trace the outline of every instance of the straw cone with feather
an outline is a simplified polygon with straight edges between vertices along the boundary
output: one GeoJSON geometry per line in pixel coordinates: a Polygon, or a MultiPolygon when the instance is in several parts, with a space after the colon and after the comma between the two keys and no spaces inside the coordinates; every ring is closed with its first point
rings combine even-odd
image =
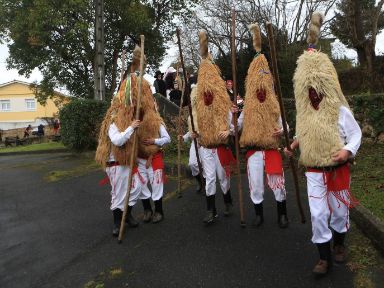
{"type": "Polygon", "coordinates": [[[225,82],[221,77],[221,73],[219,69],[212,61],[212,59],[208,52],[208,40],[206,32],[201,31],[199,35],[200,41],[200,52],[202,59],[199,67],[198,78],[196,107],[197,113],[197,121],[200,135],[199,144],[205,147],[212,147],[228,143],[227,140],[220,139],[219,132],[229,130],[228,115],[231,105],[231,103],[226,90],[225,82]]]}
{"type": "Polygon", "coordinates": [[[246,90],[244,108],[244,119],[242,133],[239,143],[241,147],[259,147],[265,149],[270,149],[277,148],[280,140],[272,135],[275,129],[280,129],[278,121],[280,116],[280,111],[278,101],[274,91],[273,78],[269,68],[268,63],[265,57],[261,52],[261,40],[260,29],[257,24],[253,24],[249,27],[253,34],[253,44],[256,54],[249,67],[246,79],[246,90]]]}
{"type": "Polygon", "coordinates": [[[314,166],[319,167],[336,165],[331,156],[336,152],[343,148],[344,144],[340,138],[338,127],[339,110],[341,106],[349,107],[340,86],[337,73],[330,59],[325,53],[314,49],[314,45],[318,42],[318,38],[323,20],[323,15],[319,13],[314,13],[312,17],[310,28],[307,41],[310,48],[301,55],[297,61],[297,67],[293,79],[297,113],[296,120],[296,130],[297,136],[300,142],[300,162],[305,166],[314,166]],[[314,98],[314,108],[310,97],[314,98]]]}
{"type": "Polygon", "coordinates": [[[350,171],[348,161],[349,157],[356,154],[361,142],[361,131],[349,108],[348,104],[341,90],[336,71],[328,56],[315,48],[323,21],[323,15],[319,13],[313,13],[307,40],[309,47],[299,58],[293,80],[297,114],[296,121],[296,131],[297,139],[291,144],[291,148],[300,147],[300,162],[308,168],[306,174],[313,233],[312,242],[316,244],[319,251],[320,260],[313,269],[314,274],[323,275],[327,273],[332,262],[331,247],[330,248],[332,237],[336,262],[343,262],[345,258],[345,250],[344,239],[349,227],[349,209],[358,203],[350,192],[350,171]]]}

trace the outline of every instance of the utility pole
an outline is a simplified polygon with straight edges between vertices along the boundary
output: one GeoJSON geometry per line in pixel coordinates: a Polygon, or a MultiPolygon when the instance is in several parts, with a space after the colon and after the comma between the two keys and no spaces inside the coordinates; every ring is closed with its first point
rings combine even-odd
{"type": "Polygon", "coordinates": [[[96,51],[94,65],[94,96],[96,100],[105,100],[105,73],[104,50],[104,0],[95,0],[95,51],[96,51]]]}

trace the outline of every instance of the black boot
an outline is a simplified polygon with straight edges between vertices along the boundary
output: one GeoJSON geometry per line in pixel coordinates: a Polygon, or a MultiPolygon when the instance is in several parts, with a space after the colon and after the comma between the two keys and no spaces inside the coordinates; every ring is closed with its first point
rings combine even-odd
{"type": "Polygon", "coordinates": [[[328,241],[328,242],[315,244],[317,246],[319,253],[320,259],[318,263],[316,265],[313,270],[313,273],[317,275],[325,275],[329,270],[331,268],[332,262],[331,252],[330,241],[328,241]]]}
{"type": "Polygon", "coordinates": [[[264,220],[263,213],[263,202],[262,202],[258,204],[254,204],[254,206],[256,217],[254,221],[253,222],[253,226],[255,227],[259,227],[263,224],[264,220]]]}
{"type": "Polygon", "coordinates": [[[207,204],[207,214],[203,221],[203,222],[207,224],[212,223],[217,216],[217,213],[215,205],[215,195],[210,195],[212,196],[206,196],[207,204]]]}
{"type": "Polygon", "coordinates": [[[119,235],[120,228],[122,217],[123,212],[119,209],[115,209],[111,212],[113,212],[114,225],[112,233],[113,236],[116,237],[119,235]]]}
{"type": "Polygon", "coordinates": [[[231,194],[229,189],[226,194],[223,194],[225,207],[224,216],[230,216],[232,213],[232,208],[233,204],[232,203],[232,199],[231,194]]]}
{"type": "Polygon", "coordinates": [[[164,217],[163,214],[162,202],[162,198],[161,198],[158,200],[154,201],[155,207],[155,212],[152,218],[152,223],[157,223],[162,221],[164,217]]]}
{"type": "Polygon", "coordinates": [[[143,221],[146,222],[146,223],[151,221],[153,213],[149,197],[148,199],[142,199],[142,203],[144,210],[144,212],[143,221]]]}
{"type": "Polygon", "coordinates": [[[344,244],[346,233],[339,233],[335,231],[334,230],[333,240],[334,256],[335,262],[340,263],[341,263],[345,262],[346,254],[346,249],[344,244]]]}
{"type": "Polygon", "coordinates": [[[286,206],[286,200],[284,200],[281,202],[276,201],[277,205],[278,223],[279,227],[282,228],[287,228],[288,226],[288,222],[286,206]]]}
{"type": "Polygon", "coordinates": [[[205,182],[203,177],[199,174],[193,177],[196,179],[197,184],[196,189],[196,193],[201,193],[203,191],[205,182]]]}
{"type": "Polygon", "coordinates": [[[139,224],[137,220],[132,216],[132,212],[133,206],[128,206],[127,215],[126,213],[125,223],[129,225],[128,226],[133,228],[138,227],[139,224]]]}

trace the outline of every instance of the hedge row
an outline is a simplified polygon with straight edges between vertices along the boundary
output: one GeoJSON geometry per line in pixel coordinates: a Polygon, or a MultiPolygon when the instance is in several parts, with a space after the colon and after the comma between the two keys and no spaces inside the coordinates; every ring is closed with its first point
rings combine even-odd
{"type": "MultiPolygon", "coordinates": [[[[90,149],[94,149],[97,145],[97,137],[101,122],[110,103],[100,101],[85,99],[76,99],[65,105],[60,112],[61,132],[63,142],[68,148],[80,151],[90,149]]],[[[384,132],[384,94],[376,95],[354,95],[347,98],[352,108],[356,118],[362,127],[369,125],[372,129],[371,137],[375,138],[384,132]]],[[[176,135],[178,134],[177,127],[178,117],[164,108],[160,111],[168,111],[164,117],[169,132],[173,138],[173,144],[166,148],[169,152],[174,153],[177,151],[177,144],[176,135]]],[[[284,99],[284,103],[286,111],[287,121],[290,127],[290,135],[293,136],[295,132],[296,112],[294,99],[284,99]]],[[[183,126],[186,130],[186,115],[183,116],[183,126]]],[[[182,150],[188,149],[184,144],[182,150]]]]}

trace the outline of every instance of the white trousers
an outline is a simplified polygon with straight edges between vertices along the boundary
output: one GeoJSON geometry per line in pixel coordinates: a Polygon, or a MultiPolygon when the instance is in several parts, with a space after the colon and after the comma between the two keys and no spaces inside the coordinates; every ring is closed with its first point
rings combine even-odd
{"type": "Polygon", "coordinates": [[[216,175],[218,177],[223,194],[226,194],[230,188],[230,176],[227,177],[224,169],[221,164],[218,156],[217,149],[209,149],[204,147],[200,147],[200,152],[202,164],[204,172],[204,176],[206,181],[206,196],[216,195],[216,175]]]}
{"type": "MultiPolygon", "coordinates": [[[[306,172],[307,182],[307,188],[309,204],[311,214],[312,230],[313,235],[312,240],[313,243],[324,243],[330,241],[332,238],[332,232],[329,227],[329,223],[332,229],[339,233],[345,233],[349,228],[349,208],[343,203],[337,200],[332,193],[327,193],[327,187],[324,181],[323,173],[310,172],[306,172]]],[[[346,195],[345,199],[349,199],[346,195]]]]}
{"type": "MultiPolygon", "coordinates": [[[[113,210],[117,209],[124,210],[124,203],[127,193],[129,173],[130,173],[130,169],[128,166],[116,165],[118,166],[107,167],[106,172],[109,178],[112,187],[111,194],[111,205],[110,209],[113,210]]],[[[129,206],[134,206],[139,198],[141,190],[141,183],[137,173],[133,175],[131,188],[129,200],[129,206]]]]}
{"type": "MultiPolygon", "coordinates": [[[[196,154],[195,149],[195,145],[193,141],[192,141],[189,153],[189,164],[188,164],[191,170],[192,174],[192,176],[196,176],[199,175],[199,169],[196,154]]],[[[200,153],[201,147],[199,147],[198,150],[199,156],[201,160],[201,151],[200,153]]]]}
{"type": "MultiPolygon", "coordinates": [[[[247,165],[247,169],[249,185],[251,201],[255,204],[259,204],[264,200],[263,196],[265,187],[264,186],[264,178],[265,156],[264,151],[256,151],[253,155],[248,158],[247,165]]],[[[267,175],[268,184],[271,188],[274,193],[276,201],[281,202],[286,199],[286,191],[283,183],[283,188],[274,188],[274,185],[269,184],[278,180],[284,182],[284,175],[267,175]],[[277,179],[282,178],[283,179],[277,179]]]]}
{"type": "Polygon", "coordinates": [[[153,201],[156,201],[163,197],[163,190],[164,186],[163,175],[163,169],[158,169],[154,171],[151,165],[147,170],[146,165],[147,159],[138,158],[138,169],[143,182],[142,189],[140,196],[140,199],[147,199],[151,197],[153,201]],[[150,184],[152,189],[152,193],[147,185],[150,184]]]}

